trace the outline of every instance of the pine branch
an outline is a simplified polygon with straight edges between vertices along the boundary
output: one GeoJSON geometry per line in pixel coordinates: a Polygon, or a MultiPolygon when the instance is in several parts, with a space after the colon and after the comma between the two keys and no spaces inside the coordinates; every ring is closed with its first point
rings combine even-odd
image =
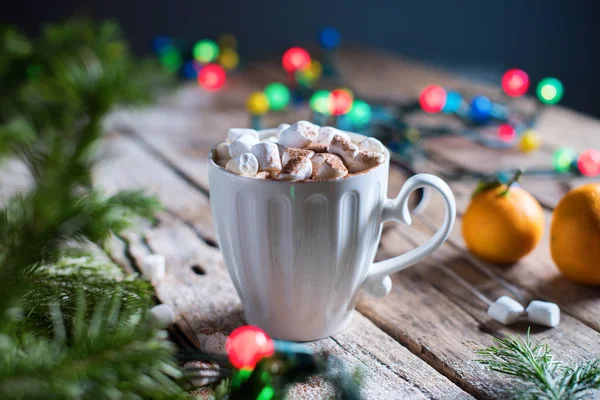
{"type": "Polygon", "coordinates": [[[149,398],[160,399],[185,398],[182,389],[171,379],[181,377],[181,372],[173,362],[173,346],[157,332],[148,327],[142,313],[131,315],[121,313],[122,302],[116,297],[106,298],[91,311],[92,318],[87,318],[87,305],[83,297],[79,297],[72,323],[73,329],[68,334],[61,309],[57,304],[51,307],[54,329],[52,339],[26,334],[16,340],[0,333],[0,399],[26,398],[30,399],[97,398],[149,398]]]}
{"type": "Polygon", "coordinates": [[[496,345],[477,352],[482,358],[477,361],[492,370],[515,377],[525,384],[525,390],[517,390],[514,398],[548,399],[552,400],[579,399],[589,394],[590,390],[600,388],[600,360],[585,362],[575,367],[568,367],[556,361],[549,346],[540,342],[532,344],[529,329],[525,338],[510,335],[503,339],[495,339],[496,345]]]}

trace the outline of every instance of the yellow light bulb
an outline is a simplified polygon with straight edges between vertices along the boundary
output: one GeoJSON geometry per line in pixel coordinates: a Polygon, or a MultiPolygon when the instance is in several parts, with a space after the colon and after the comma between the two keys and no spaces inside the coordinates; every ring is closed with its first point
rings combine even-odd
{"type": "Polygon", "coordinates": [[[234,49],[230,48],[226,48],[222,50],[222,51],[219,57],[219,62],[225,69],[230,70],[236,68],[239,62],[239,58],[238,53],[234,49]]]}
{"type": "Polygon", "coordinates": [[[226,34],[221,35],[218,40],[218,43],[221,48],[229,48],[233,49],[237,48],[237,40],[235,36],[229,33],[224,33],[226,34]]]}
{"type": "Polygon", "coordinates": [[[246,103],[246,107],[249,112],[254,115],[262,115],[269,111],[269,104],[267,96],[262,92],[257,92],[252,93],[247,99],[246,103]]]}
{"type": "Polygon", "coordinates": [[[537,150],[541,144],[541,140],[539,136],[535,130],[529,129],[523,133],[521,139],[519,143],[519,147],[522,152],[527,153],[537,150]]]}

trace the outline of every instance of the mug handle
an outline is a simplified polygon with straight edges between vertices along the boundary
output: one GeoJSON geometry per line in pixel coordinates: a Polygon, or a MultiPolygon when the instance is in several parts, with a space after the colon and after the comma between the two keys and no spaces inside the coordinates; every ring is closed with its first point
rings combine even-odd
{"type": "Polygon", "coordinates": [[[391,290],[392,283],[389,275],[404,269],[416,263],[425,257],[433,253],[448,237],[455,221],[456,211],[455,199],[449,186],[439,177],[429,174],[417,174],[408,179],[402,187],[396,198],[392,199],[386,199],[382,212],[382,222],[393,220],[410,226],[412,222],[408,205],[410,194],[415,190],[426,187],[431,187],[435,189],[442,195],[445,206],[445,214],[443,224],[427,242],[404,254],[376,263],[372,265],[362,286],[369,294],[378,297],[382,297],[388,294],[391,290]]]}

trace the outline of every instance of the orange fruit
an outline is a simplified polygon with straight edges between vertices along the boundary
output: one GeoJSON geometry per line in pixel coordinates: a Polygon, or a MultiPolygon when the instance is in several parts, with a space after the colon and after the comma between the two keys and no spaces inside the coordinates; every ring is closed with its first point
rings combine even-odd
{"type": "Polygon", "coordinates": [[[583,284],[596,286],[600,285],[600,183],[591,183],[570,191],[562,198],[553,213],[551,225],[550,244],[552,258],[564,276],[572,281],[583,284]]]}
{"type": "Polygon", "coordinates": [[[482,259],[493,263],[506,264],[514,263],[533,250],[540,240],[544,229],[544,217],[542,208],[536,199],[521,187],[511,187],[497,183],[488,185],[474,195],[463,217],[462,232],[467,247],[473,254],[482,259]]]}

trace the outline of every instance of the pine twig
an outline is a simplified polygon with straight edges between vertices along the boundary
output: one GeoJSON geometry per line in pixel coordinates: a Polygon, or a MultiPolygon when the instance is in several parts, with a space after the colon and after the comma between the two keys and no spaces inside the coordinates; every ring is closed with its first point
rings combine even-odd
{"type": "Polygon", "coordinates": [[[519,390],[514,394],[514,398],[523,398],[557,400],[572,400],[580,399],[589,394],[589,390],[600,389],[600,360],[584,362],[574,367],[567,366],[555,360],[552,352],[549,346],[540,342],[532,343],[529,328],[526,337],[508,335],[505,339],[495,339],[497,345],[478,351],[480,357],[477,361],[491,370],[516,377],[525,385],[525,389],[519,390]]]}

